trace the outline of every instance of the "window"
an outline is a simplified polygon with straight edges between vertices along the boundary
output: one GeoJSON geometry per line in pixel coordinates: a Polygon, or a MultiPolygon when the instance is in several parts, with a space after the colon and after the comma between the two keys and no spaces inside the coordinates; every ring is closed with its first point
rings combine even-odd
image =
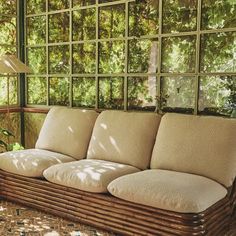
{"type": "Polygon", "coordinates": [[[215,1],[209,0],[175,1],[171,0],[154,1],[150,0],[65,0],[61,1],[51,0],[28,0],[26,12],[26,49],[27,61],[35,73],[27,76],[27,102],[29,106],[56,105],[106,109],[143,110],[153,111],[159,109],[166,111],[223,115],[229,116],[236,106],[236,1],[224,0],[215,1]]]}

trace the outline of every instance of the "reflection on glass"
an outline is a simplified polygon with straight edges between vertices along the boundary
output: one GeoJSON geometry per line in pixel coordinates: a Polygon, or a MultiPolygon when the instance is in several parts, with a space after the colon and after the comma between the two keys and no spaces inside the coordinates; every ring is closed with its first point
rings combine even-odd
{"type": "Polygon", "coordinates": [[[14,17],[6,17],[1,16],[0,19],[0,44],[16,44],[16,18],[14,17]]]}
{"type": "Polygon", "coordinates": [[[150,35],[154,35],[158,34],[159,25],[158,18],[159,5],[159,1],[138,0],[140,1],[138,1],[133,2],[129,3],[129,35],[132,36],[150,35]]]}
{"type": "Polygon", "coordinates": [[[27,55],[27,59],[29,67],[31,68],[34,74],[45,74],[46,72],[46,48],[44,47],[36,47],[34,48],[28,48],[27,55]]]}
{"type": "Polygon", "coordinates": [[[69,80],[68,78],[58,77],[52,77],[54,78],[50,78],[49,83],[50,90],[50,94],[49,101],[50,105],[57,105],[68,106],[69,104],[69,80]]]}
{"type": "Polygon", "coordinates": [[[46,17],[44,16],[36,16],[38,17],[33,17],[27,18],[27,28],[26,26],[27,34],[27,43],[28,45],[43,44],[46,42],[46,17]]]}
{"type": "Polygon", "coordinates": [[[229,32],[225,33],[221,32],[223,33],[204,34],[202,35],[201,40],[201,71],[206,72],[235,72],[236,70],[236,32],[229,32]]]}
{"type": "Polygon", "coordinates": [[[195,70],[196,56],[196,36],[182,36],[178,37],[171,37],[163,38],[162,51],[162,66],[161,71],[164,72],[181,72],[179,73],[188,72],[194,72],[195,70]]]}
{"type": "Polygon", "coordinates": [[[106,108],[119,109],[123,109],[124,105],[124,81],[123,77],[102,77],[104,78],[99,78],[99,108],[106,108]]]}
{"type": "Polygon", "coordinates": [[[157,72],[157,64],[158,48],[158,44],[157,40],[153,39],[154,40],[144,39],[140,40],[134,39],[129,41],[129,53],[128,62],[129,60],[128,67],[128,71],[131,72],[137,72],[144,73],[146,72],[153,73],[157,72]]]}
{"type": "Polygon", "coordinates": [[[6,54],[12,54],[16,55],[16,46],[1,46],[0,49],[0,56],[6,54]]]}
{"type": "Polygon", "coordinates": [[[1,76],[0,79],[0,106],[3,105],[8,105],[8,82],[9,84],[9,105],[17,105],[17,77],[7,77],[1,76]]]}
{"type": "Polygon", "coordinates": [[[163,33],[168,33],[181,32],[192,31],[196,30],[197,20],[197,0],[185,1],[164,0],[166,1],[163,1],[163,33]]]}
{"type": "Polygon", "coordinates": [[[203,76],[205,77],[201,77],[200,84],[200,90],[199,109],[202,113],[215,115],[218,114],[226,115],[230,116],[233,111],[236,110],[236,76],[203,76]]]}
{"type": "Polygon", "coordinates": [[[73,0],[73,7],[78,6],[84,6],[91,5],[96,3],[96,0],[73,0]]]}
{"type": "Polygon", "coordinates": [[[156,77],[154,76],[149,76],[147,77],[129,77],[128,80],[128,109],[133,110],[148,110],[153,111],[155,110],[156,102],[155,100],[156,96],[156,77]]]}
{"type": "Polygon", "coordinates": [[[50,46],[49,49],[49,72],[51,73],[55,73],[59,74],[60,73],[65,73],[63,74],[69,73],[69,60],[70,56],[69,51],[69,46],[67,45],[62,45],[58,46],[50,46]]]}
{"type": "Polygon", "coordinates": [[[45,77],[27,77],[27,104],[33,104],[42,105],[46,105],[47,91],[47,81],[45,77]]]}
{"type": "Polygon", "coordinates": [[[96,44],[94,43],[85,43],[83,44],[73,45],[73,73],[95,73],[96,69],[96,44]]]}
{"type": "Polygon", "coordinates": [[[65,9],[69,8],[69,4],[70,0],[48,0],[48,7],[49,11],[51,11],[65,9]]]}
{"type": "Polygon", "coordinates": [[[216,0],[218,1],[212,0],[202,0],[202,29],[212,29],[227,28],[236,27],[236,1],[234,0],[216,0]]]}
{"type": "Polygon", "coordinates": [[[161,80],[161,107],[163,111],[170,111],[181,112],[192,113],[194,108],[195,96],[195,77],[162,77],[161,80]]]}
{"type": "Polygon", "coordinates": [[[114,38],[123,37],[125,33],[125,4],[118,4],[120,5],[108,6],[99,8],[99,38],[114,38]]]}
{"type": "Polygon", "coordinates": [[[0,14],[11,15],[16,15],[17,9],[16,10],[17,6],[17,1],[15,0],[1,0],[0,3],[0,14]]]}
{"type": "Polygon", "coordinates": [[[84,9],[73,11],[73,19],[72,26],[73,28],[72,33],[73,41],[88,40],[97,38],[96,37],[96,12],[95,8],[90,8],[88,9],[84,9]]]}
{"type": "Polygon", "coordinates": [[[33,14],[42,13],[46,11],[46,1],[44,0],[28,0],[26,1],[27,5],[27,14],[33,14]]]}
{"type": "Polygon", "coordinates": [[[124,41],[115,41],[111,42],[100,42],[99,45],[99,73],[120,73],[124,72],[124,68],[125,50],[125,45],[124,41]]]}
{"type": "Polygon", "coordinates": [[[69,13],[67,12],[63,12],[65,13],[59,13],[51,15],[49,15],[49,42],[53,43],[56,42],[68,42],[69,40],[69,13]]]}
{"type": "Polygon", "coordinates": [[[91,77],[79,77],[77,78],[73,78],[73,106],[82,107],[95,107],[96,88],[95,85],[95,78],[91,77]]]}

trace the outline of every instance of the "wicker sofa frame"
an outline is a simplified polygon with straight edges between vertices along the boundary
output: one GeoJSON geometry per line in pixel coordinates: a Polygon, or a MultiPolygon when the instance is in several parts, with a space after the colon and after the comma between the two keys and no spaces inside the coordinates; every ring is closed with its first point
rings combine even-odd
{"type": "Polygon", "coordinates": [[[223,199],[203,212],[196,214],[188,214],[172,212],[129,202],[119,199],[108,194],[99,194],[86,192],[75,189],[62,186],[51,183],[43,179],[25,177],[13,174],[0,170],[0,198],[15,202],[50,213],[55,215],[110,231],[123,235],[179,235],[184,236],[197,235],[224,235],[228,229],[236,207],[236,180],[233,186],[228,191],[228,195],[223,199]]]}

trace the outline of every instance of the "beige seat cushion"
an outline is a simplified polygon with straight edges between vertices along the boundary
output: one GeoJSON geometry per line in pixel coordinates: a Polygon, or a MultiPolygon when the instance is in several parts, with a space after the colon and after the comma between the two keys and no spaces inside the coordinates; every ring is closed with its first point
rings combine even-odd
{"type": "Polygon", "coordinates": [[[74,109],[63,107],[52,107],[47,115],[42,128],[40,132],[39,137],[36,144],[36,148],[40,149],[44,149],[61,153],[68,155],[76,159],[80,159],[85,158],[93,127],[96,119],[98,115],[95,111],[90,110],[86,110],[74,109]]]}
{"type": "Polygon", "coordinates": [[[110,161],[134,166],[140,169],[146,169],[150,164],[151,155],[155,139],[161,116],[154,113],[144,113],[116,111],[105,111],[101,113],[96,121],[89,146],[87,158],[92,159],[96,159],[110,161]]]}
{"type": "Polygon", "coordinates": [[[151,169],[164,169],[196,174],[210,178],[228,187],[232,185],[234,179],[236,174],[236,119],[230,119],[218,117],[209,117],[188,115],[172,114],[165,114],[162,119],[158,132],[151,160],[151,169]]]}
{"type": "Polygon", "coordinates": [[[25,149],[27,150],[23,150],[7,152],[0,154],[0,169],[9,172],[20,175],[31,177],[43,177],[43,171],[49,167],[55,164],[73,161],[75,160],[74,158],[58,153],[53,152],[45,150],[35,149],[25,149]]]}
{"type": "Polygon", "coordinates": [[[77,161],[69,163],[61,164],[56,165],[51,167],[44,171],[43,176],[49,181],[57,184],[82,190],[90,192],[95,192],[99,193],[103,192],[107,192],[107,186],[110,182],[116,178],[121,176],[139,171],[139,169],[131,166],[120,164],[99,160],[80,160],[82,161],[77,161]]]}
{"type": "Polygon", "coordinates": [[[147,170],[141,172],[121,177],[113,181],[108,185],[108,189],[111,194],[119,198],[136,203],[172,211],[186,213],[197,213],[203,211],[225,197],[228,191],[222,186],[216,182],[208,178],[196,175],[172,171],[160,170],[147,170]]]}

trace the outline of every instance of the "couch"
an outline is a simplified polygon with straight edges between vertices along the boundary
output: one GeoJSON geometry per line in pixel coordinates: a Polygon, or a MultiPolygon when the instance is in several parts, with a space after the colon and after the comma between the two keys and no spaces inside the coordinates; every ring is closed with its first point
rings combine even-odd
{"type": "Polygon", "coordinates": [[[218,117],[197,116],[169,113],[162,116],[155,113],[112,111],[104,111],[99,114],[94,111],[57,107],[52,107],[47,115],[34,149],[7,152],[0,154],[0,197],[70,219],[125,235],[222,235],[227,231],[236,207],[236,120],[218,117]]]}

